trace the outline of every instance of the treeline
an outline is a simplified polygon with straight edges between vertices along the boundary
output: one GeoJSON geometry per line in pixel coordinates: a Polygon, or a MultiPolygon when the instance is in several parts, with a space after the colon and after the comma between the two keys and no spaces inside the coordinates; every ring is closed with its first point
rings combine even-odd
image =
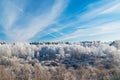
{"type": "Polygon", "coordinates": [[[7,44],[9,43],[0,44],[0,80],[119,80],[120,78],[120,49],[120,41],[115,41],[107,43],[105,43],[97,41],[84,41],[86,42],[72,43],[58,43],[60,42],[54,43],[43,43],[13,43],[7,44]]]}

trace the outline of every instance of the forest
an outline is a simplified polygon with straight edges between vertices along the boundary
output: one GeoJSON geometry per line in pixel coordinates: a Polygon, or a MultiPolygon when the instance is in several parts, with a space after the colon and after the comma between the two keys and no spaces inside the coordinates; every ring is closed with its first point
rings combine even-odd
{"type": "Polygon", "coordinates": [[[116,41],[107,42],[93,41],[73,42],[38,42],[24,43],[20,42],[12,43],[0,42],[0,80],[119,80],[120,78],[120,40],[116,40],[116,41]]]}

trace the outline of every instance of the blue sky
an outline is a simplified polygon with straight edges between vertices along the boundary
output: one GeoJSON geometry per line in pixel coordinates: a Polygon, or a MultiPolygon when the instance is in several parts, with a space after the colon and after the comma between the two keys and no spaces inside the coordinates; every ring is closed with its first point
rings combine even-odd
{"type": "Polygon", "coordinates": [[[71,41],[76,42],[74,41],[95,40],[108,41],[112,40],[116,40],[120,39],[120,0],[0,0],[0,41],[71,41]]]}

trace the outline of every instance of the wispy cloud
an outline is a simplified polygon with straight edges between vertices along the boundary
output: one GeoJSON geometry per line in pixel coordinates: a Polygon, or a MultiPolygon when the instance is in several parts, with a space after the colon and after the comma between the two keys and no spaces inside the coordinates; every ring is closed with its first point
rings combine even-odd
{"type": "Polygon", "coordinates": [[[4,0],[2,2],[3,12],[1,12],[2,14],[2,19],[1,20],[2,24],[6,30],[9,30],[14,24],[19,17],[19,16],[22,12],[22,10],[24,7],[24,5],[20,6],[16,4],[12,1],[8,0],[10,1],[4,0]]]}
{"type": "Polygon", "coordinates": [[[99,27],[99,25],[95,27],[91,28],[83,29],[78,30],[68,35],[65,35],[59,38],[53,39],[56,41],[67,41],[65,40],[70,41],[68,40],[72,41],[73,40],[74,41],[76,39],[81,39],[82,41],[82,37],[89,37],[98,36],[98,37],[102,35],[103,36],[107,34],[111,34],[112,32],[112,34],[117,33],[117,35],[120,31],[120,26],[119,28],[120,24],[119,22],[110,22],[112,23],[107,23],[103,25],[100,25],[99,27]]]}
{"type": "Polygon", "coordinates": [[[112,12],[116,13],[119,8],[120,4],[120,2],[116,1],[116,2],[113,3],[113,2],[107,5],[100,7],[96,9],[91,10],[93,11],[89,11],[86,13],[81,15],[78,20],[72,23],[65,25],[64,24],[65,28],[70,26],[77,25],[75,24],[80,23],[84,21],[87,21],[88,23],[85,22],[85,24],[74,26],[78,28],[79,29],[69,34],[67,34],[58,38],[52,40],[59,41],[67,41],[65,40],[69,41],[73,40],[73,42],[76,38],[77,39],[85,40],[81,38],[84,37],[90,37],[90,35],[92,39],[92,36],[98,36],[103,35],[103,36],[107,34],[111,34],[112,32],[112,34],[120,32],[119,28],[120,24],[120,21],[112,21],[113,18],[111,18],[111,20],[102,18],[100,19],[96,19],[101,16],[102,17],[106,14],[108,14],[106,13],[112,14],[112,12]],[[80,28],[85,28],[86,26],[86,29],[82,29],[80,28]]]}
{"type": "Polygon", "coordinates": [[[120,13],[120,3],[118,3],[105,10],[100,14],[105,14],[109,13],[118,12],[119,11],[120,13]]]}
{"type": "Polygon", "coordinates": [[[47,41],[53,40],[56,41],[67,41],[80,39],[83,40],[88,39],[87,36],[90,39],[97,39],[97,37],[98,36],[104,35],[116,34],[120,32],[119,29],[120,23],[119,25],[120,20],[119,15],[120,11],[119,6],[120,8],[120,1],[118,0],[106,0],[90,1],[92,2],[87,1],[81,4],[82,0],[80,2],[78,1],[79,4],[74,4],[74,0],[73,1],[67,0],[53,0],[51,5],[48,1],[48,5],[44,4],[42,4],[42,0],[38,0],[38,4],[39,3],[44,6],[37,6],[38,8],[36,9],[36,5],[33,4],[28,1],[22,0],[23,1],[15,0],[2,0],[0,5],[2,8],[0,16],[0,26],[4,28],[4,31],[1,32],[3,33],[4,32],[6,36],[9,40],[14,41],[28,41],[34,39],[32,38],[37,38],[33,40],[41,39],[39,40],[42,40],[45,36],[46,40],[48,35],[48,39],[47,41]],[[35,6],[35,11],[38,13],[36,14],[30,5],[35,6]],[[77,10],[75,9],[78,8],[77,10]],[[69,11],[72,10],[74,11],[69,11]],[[77,12],[72,12],[75,11],[77,12]],[[96,38],[92,38],[95,37],[96,37],[96,38]],[[29,11],[30,9],[30,13],[29,11]],[[50,40],[49,38],[50,36],[50,40]]]}
{"type": "MultiPolygon", "coordinates": [[[[105,1],[102,1],[88,5],[87,7],[86,5],[87,10],[88,11],[86,11],[81,14],[81,13],[77,15],[75,15],[73,16],[77,18],[77,19],[71,22],[62,24],[60,23],[59,25],[59,22],[55,24],[59,27],[56,28],[57,32],[62,33],[61,30],[67,28],[68,27],[69,29],[70,26],[74,26],[76,28],[80,29],[81,28],[96,27],[99,25],[104,24],[104,23],[112,21],[112,19],[107,20],[109,19],[98,19],[96,18],[101,16],[102,18],[104,14],[108,13],[112,14],[110,13],[115,11],[115,13],[117,8],[118,10],[119,4],[120,4],[118,0],[114,1],[108,1],[110,2],[105,5],[105,3],[104,5],[105,1]],[[99,6],[100,7],[95,7],[95,6],[99,6]],[[90,25],[92,26],[89,26],[90,25]]],[[[51,30],[48,32],[51,33],[56,32],[51,30]]],[[[70,36],[67,34],[70,38],[72,36],[70,36]]],[[[48,34],[45,34],[42,36],[46,35],[48,34]]],[[[63,39],[62,37],[61,39],[63,39]]]]}
{"type": "Polygon", "coordinates": [[[50,25],[55,21],[53,20],[57,20],[57,18],[64,10],[67,5],[68,1],[60,0],[55,0],[55,1],[53,5],[54,6],[48,6],[51,7],[51,11],[50,9],[49,13],[40,14],[39,16],[34,16],[33,19],[32,17],[30,21],[26,22],[26,25],[21,27],[23,28],[21,29],[17,28],[17,27],[10,29],[10,27],[14,25],[14,23],[19,16],[19,12],[20,13],[22,9],[18,9],[18,6],[12,5],[13,4],[9,2],[5,3],[9,5],[6,7],[7,6],[3,6],[5,7],[4,11],[5,10],[4,14],[8,14],[7,15],[6,19],[4,16],[5,20],[2,21],[6,22],[4,26],[10,30],[10,31],[7,32],[7,36],[8,36],[12,39],[16,41],[26,41],[30,39],[35,36],[38,32],[42,31],[42,30],[50,25]],[[13,9],[14,7],[14,11],[13,9]],[[5,21],[6,20],[8,21],[5,21]]]}

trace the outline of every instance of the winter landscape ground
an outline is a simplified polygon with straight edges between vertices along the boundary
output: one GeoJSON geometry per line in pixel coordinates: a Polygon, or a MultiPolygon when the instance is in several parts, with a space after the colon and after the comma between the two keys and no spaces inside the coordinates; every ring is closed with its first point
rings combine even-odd
{"type": "Polygon", "coordinates": [[[120,0],[0,0],[0,80],[120,80],[120,0]]]}
{"type": "Polygon", "coordinates": [[[74,43],[64,42],[42,42],[24,43],[9,43],[1,42],[0,45],[0,80],[120,80],[120,42],[119,40],[117,41],[108,42],[92,41],[87,41],[74,43]]]}

